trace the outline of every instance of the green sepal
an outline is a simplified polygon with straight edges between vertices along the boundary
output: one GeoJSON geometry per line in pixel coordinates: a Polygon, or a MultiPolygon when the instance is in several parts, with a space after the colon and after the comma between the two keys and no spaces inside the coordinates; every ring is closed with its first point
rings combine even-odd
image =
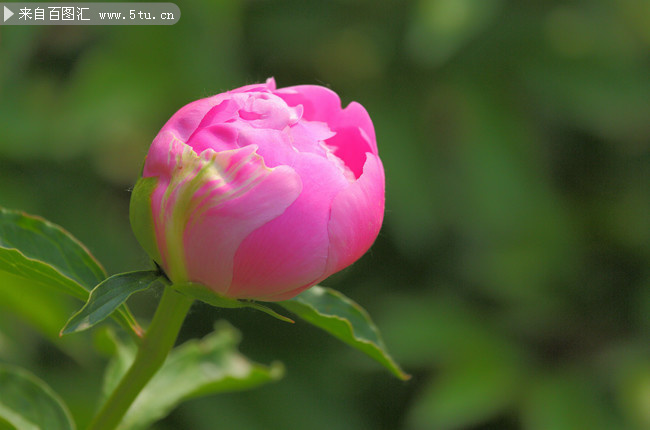
{"type": "Polygon", "coordinates": [[[196,283],[186,283],[184,284],[174,284],[173,287],[181,293],[216,307],[227,308],[252,308],[263,312],[275,318],[285,322],[294,323],[293,320],[276,312],[270,308],[254,301],[248,300],[240,300],[224,297],[214,292],[203,285],[196,283]]]}
{"type": "Polygon", "coordinates": [[[138,241],[150,257],[159,264],[162,260],[160,254],[157,243],[155,231],[151,200],[152,194],[156,187],[158,179],[154,177],[148,177],[146,178],[140,178],[136,183],[131,194],[130,205],[130,221],[132,229],[138,241]]]}

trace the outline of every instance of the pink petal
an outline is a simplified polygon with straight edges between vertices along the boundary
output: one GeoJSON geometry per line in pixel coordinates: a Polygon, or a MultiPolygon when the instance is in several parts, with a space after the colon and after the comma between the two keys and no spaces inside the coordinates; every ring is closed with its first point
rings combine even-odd
{"type": "Polygon", "coordinates": [[[373,154],[368,153],[362,174],[357,181],[339,193],[333,200],[328,228],[330,245],[328,258],[325,273],[323,279],[355,262],[368,250],[378,235],[383,219],[385,198],[384,193],[385,180],[382,164],[379,158],[373,154]]]}
{"type": "Polygon", "coordinates": [[[378,151],[375,132],[373,124],[365,108],[357,102],[351,102],[348,106],[336,115],[329,124],[331,129],[337,132],[344,129],[351,128],[359,128],[362,136],[366,142],[370,145],[373,154],[377,155],[378,151]]]}
{"type": "Polygon", "coordinates": [[[321,143],[334,136],[335,134],[328,126],[326,123],[322,122],[304,120],[293,125],[290,130],[290,133],[292,137],[293,145],[301,152],[317,152],[325,156],[325,151],[323,146],[321,143]]]}
{"type": "Polygon", "coordinates": [[[238,129],[233,125],[228,123],[226,124],[216,124],[200,129],[192,135],[192,138],[186,143],[193,148],[195,152],[199,154],[208,149],[211,149],[217,152],[225,150],[230,150],[238,148],[237,142],[238,138],[238,129]]]}
{"type": "Polygon", "coordinates": [[[143,172],[143,177],[168,177],[176,164],[176,156],[182,153],[185,145],[172,131],[161,131],[156,137],[152,143],[146,157],[143,172]]]}
{"type": "Polygon", "coordinates": [[[293,166],[299,154],[291,144],[290,136],[285,131],[271,130],[262,130],[250,127],[240,127],[238,137],[238,146],[243,147],[254,145],[258,147],[257,152],[264,158],[266,166],[273,167],[280,165],[286,165],[293,166]]]}
{"type": "Polygon", "coordinates": [[[297,199],[301,189],[301,180],[294,170],[286,166],[281,166],[271,169],[265,166],[263,161],[254,151],[254,146],[230,151],[226,151],[216,154],[215,162],[223,172],[222,176],[211,181],[194,197],[198,201],[205,200],[197,206],[191,215],[184,233],[184,240],[186,264],[191,281],[202,283],[209,286],[221,294],[226,294],[231,283],[233,271],[234,256],[241,242],[252,232],[280,215],[297,199]]]}
{"type": "Polygon", "coordinates": [[[317,280],[308,284],[301,286],[297,288],[267,296],[259,298],[259,300],[271,302],[276,301],[280,301],[287,300],[294,297],[317,283],[317,280]]]}
{"type": "Polygon", "coordinates": [[[334,154],[353,172],[355,178],[359,178],[363,171],[364,165],[366,161],[366,154],[372,151],[368,141],[363,137],[361,129],[357,127],[342,128],[337,130],[336,135],[329,139],[325,143],[334,150],[334,154]]]}
{"type": "Polygon", "coordinates": [[[270,93],[250,94],[238,94],[234,96],[240,106],[239,113],[239,117],[253,127],[257,128],[281,130],[297,121],[302,113],[302,108],[299,109],[288,107],[282,99],[270,93]]]}
{"type": "Polygon", "coordinates": [[[329,123],[341,110],[341,103],[337,94],[325,87],[313,85],[303,85],[284,88],[274,91],[274,93],[283,99],[290,106],[302,105],[304,110],[303,114],[303,118],[310,121],[319,121],[329,123]]]}
{"type": "Polygon", "coordinates": [[[202,99],[189,103],[176,112],[167,122],[163,127],[159,134],[165,131],[171,131],[182,141],[186,142],[199,125],[208,111],[220,103],[224,98],[224,94],[221,94],[202,99]]]}
{"type": "Polygon", "coordinates": [[[235,297],[265,298],[298,288],[319,279],[325,270],[329,247],[328,224],[331,203],[335,196],[349,184],[338,168],[327,160],[315,154],[305,153],[298,156],[292,166],[303,180],[303,190],[297,200],[279,217],[271,221],[249,235],[242,243],[235,257],[233,284],[228,294],[235,297]]]}
{"type": "MultiPolygon", "coordinates": [[[[238,118],[238,113],[240,106],[236,101],[231,98],[226,98],[209,109],[201,120],[195,133],[206,127],[214,124],[218,124],[228,122],[238,118]]],[[[193,135],[187,139],[188,143],[192,139],[193,135]]]]}

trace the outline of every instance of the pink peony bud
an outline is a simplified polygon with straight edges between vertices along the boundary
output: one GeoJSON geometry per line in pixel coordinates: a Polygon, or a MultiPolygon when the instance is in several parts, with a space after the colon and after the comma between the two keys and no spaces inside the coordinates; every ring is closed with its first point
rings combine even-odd
{"type": "Polygon", "coordinates": [[[136,183],[131,202],[131,223],[138,240],[174,283],[197,282],[226,297],[274,301],[288,299],[356,261],[368,250],[377,236],[383,220],[385,183],[383,167],[379,158],[373,125],[365,109],[355,101],[342,110],[338,95],[325,87],[307,85],[277,89],[272,78],[264,84],[251,85],[190,103],[172,116],[153,141],[145,161],[142,178],[136,183]]]}

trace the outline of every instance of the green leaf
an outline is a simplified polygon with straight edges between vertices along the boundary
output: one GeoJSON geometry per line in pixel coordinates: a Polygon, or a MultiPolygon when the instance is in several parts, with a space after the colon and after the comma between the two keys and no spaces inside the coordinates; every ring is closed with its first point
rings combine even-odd
{"type": "Polygon", "coordinates": [[[201,284],[193,283],[188,283],[184,284],[175,284],[174,288],[181,293],[216,307],[229,308],[252,308],[258,310],[284,322],[295,323],[292,319],[279,314],[270,308],[254,301],[246,300],[239,300],[226,297],[217,294],[201,284]]]}
{"type": "MultiPolygon", "coordinates": [[[[226,322],[216,324],[215,331],[200,340],[191,340],[173,350],[160,370],[139,395],[130,408],[118,429],[125,430],[147,429],[154,422],[164,417],[183,401],[205,395],[251,389],[263,384],[279,380],[285,371],[279,362],[266,366],[251,362],[237,351],[237,345],[240,340],[239,332],[226,322]]],[[[118,354],[120,362],[134,355],[122,346],[117,348],[126,350],[118,354]]],[[[123,363],[112,368],[114,373],[125,372],[128,368],[123,363]]],[[[114,384],[122,375],[112,374],[106,381],[114,384]]]]}
{"type": "Polygon", "coordinates": [[[161,279],[160,271],[155,270],[139,271],[123,273],[114,275],[108,278],[96,286],[92,291],[85,305],[69,319],[67,323],[61,331],[61,335],[72,333],[85,330],[104,320],[120,307],[132,294],[149,288],[161,279]]]}
{"type": "Polygon", "coordinates": [[[74,310],[77,305],[76,301],[71,300],[66,296],[45,288],[38,284],[6,272],[0,272],[0,312],[5,315],[10,314],[16,315],[27,322],[43,336],[53,341],[59,340],[59,332],[61,325],[61,321],[65,321],[74,310]],[[29,296],[29,300],[24,299],[29,296]]]}
{"type": "Polygon", "coordinates": [[[4,364],[0,364],[0,422],[4,420],[19,430],[73,430],[75,426],[66,407],[60,398],[45,383],[28,372],[22,369],[4,364]]]}
{"type": "MultiPolygon", "coordinates": [[[[106,273],[99,263],[83,244],[62,228],[44,219],[17,211],[8,210],[0,207],[0,269],[29,280],[53,287],[56,291],[70,295],[84,301],[88,299],[90,290],[107,277],[106,273]]],[[[115,318],[124,326],[139,336],[142,331],[126,306],[122,306],[115,318]]]]}
{"type": "Polygon", "coordinates": [[[59,334],[62,325],[79,306],[77,301],[50,288],[45,288],[41,285],[9,273],[0,271],[0,314],[3,318],[0,324],[0,331],[6,336],[8,344],[4,344],[0,334],[0,355],[9,361],[19,363],[22,353],[29,354],[23,330],[17,330],[15,326],[17,317],[26,323],[44,338],[50,341],[52,346],[58,349],[80,365],[89,364],[94,358],[86,353],[88,347],[87,341],[80,337],[71,338],[61,341],[59,334]]]}
{"type": "Polygon", "coordinates": [[[318,286],[314,286],[290,300],[282,301],[277,303],[306,321],[324,330],[353,347],[363,352],[381,364],[402,380],[407,380],[411,377],[404,372],[388,353],[378,330],[365,310],[356,303],[339,292],[335,290],[318,286]]]}
{"type": "Polygon", "coordinates": [[[60,291],[86,301],[89,291],[106,277],[106,273],[98,262],[80,242],[62,228],[41,218],[0,208],[0,270],[4,270],[22,277],[57,287],[60,291]]]}

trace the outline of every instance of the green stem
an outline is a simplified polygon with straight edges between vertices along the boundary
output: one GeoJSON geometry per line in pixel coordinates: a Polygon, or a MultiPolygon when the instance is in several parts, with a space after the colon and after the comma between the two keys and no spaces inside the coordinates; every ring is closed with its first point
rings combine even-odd
{"type": "Polygon", "coordinates": [[[162,365],[174,344],[183,321],[193,301],[194,300],[177,292],[170,286],[166,286],[163,295],[150,326],[141,343],[134,361],[129,370],[89,426],[87,430],[114,430],[140,392],[162,365]]]}

